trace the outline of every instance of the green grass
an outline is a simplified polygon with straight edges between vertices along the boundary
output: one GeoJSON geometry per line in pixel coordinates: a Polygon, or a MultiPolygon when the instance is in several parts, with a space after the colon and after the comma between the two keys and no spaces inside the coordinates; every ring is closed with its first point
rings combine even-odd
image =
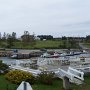
{"type": "MultiPolygon", "coordinates": [[[[63,87],[62,80],[61,79],[58,79],[54,80],[54,81],[53,85],[45,85],[38,83],[37,83],[33,85],[32,86],[33,90],[64,90],[63,87]]],[[[12,90],[16,90],[16,89],[18,86],[9,82],[5,79],[4,75],[0,75],[0,90],[12,90]],[[7,88],[8,85],[8,89],[7,88]]],[[[71,87],[72,89],[70,90],[90,90],[90,76],[86,77],[85,76],[85,80],[83,84],[82,85],[78,85],[72,84],[71,87]]]]}
{"type": "Polygon", "coordinates": [[[78,86],[78,85],[73,84],[72,87],[73,89],[71,90],[90,90],[90,76],[87,76],[87,78],[86,76],[83,84],[78,86]]]}
{"type": "MultiPolygon", "coordinates": [[[[64,48],[68,48],[68,47],[72,48],[76,48],[76,46],[71,46],[71,45],[69,42],[67,45],[67,41],[59,40],[48,40],[42,41],[38,40],[34,43],[36,44],[33,44],[33,45],[29,43],[27,44],[23,43],[20,41],[18,41],[14,42],[14,46],[10,47],[12,48],[16,48],[19,49],[17,48],[22,49],[40,49],[44,48],[49,49],[58,49],[62,48],[60,49],[64,48]]],[[[7,46],[7,42],[2,41],[1,43],[0,41],[0,48],[8,47],[7,46]]]]}
{"type": "Polygon", "coordinates": [[[84,45],[88,48],[90,48],[90,43],[85,43],[82,45],[84,45]]]}
{"type": "MultiPolygon", "coordinates": [[[[63,88],[63,84],[62,80],[54,80],[53,86],[52,84],[51,86],[47,85],[37,84],[32,86],[34,90],[65,90],[63,88]]],[[[90,76],[86,77],[85,76],[85,80],[83,84],[81,85],[71,84],[71,90],[90,90],[90,76]]]]}
{"type": "Polygon", "coordinates": [[[45,40],[47,41],[37,41],[35,46],[33,47],[38,48],[59,48],[59,45],[63,42],[59,41],[45,40]]]}
{"type": "Polygon", "coordinates": [[[23,43],[21,42],[15,42],[13,47],[11,48],[18,48],[31,49],[35,49],[48,48],[54,48],[52,49],[57,48],[61,48],[59,47],[62,43],[62,41],[57,41],[47,40],[45,41],[37,41],[36,40],[35,45],[30,45],[32,44],[27,45],[23,45],[23,43]]]}
{"type": "Polygon", "coordinates": [[[53,85],[49,85],[39,84],[40,83],[32,85],[33,90],[63,90],[62,84],[62,80],[61,79],[59,80],[55,80],[53,81],[53,85]]]}
{"type": "Polygon", "coordinates": [[[0,90],[16,90],[17,86],[17,85],[11,83],[5,79],[4,75],[0,75],[0,90]]]}

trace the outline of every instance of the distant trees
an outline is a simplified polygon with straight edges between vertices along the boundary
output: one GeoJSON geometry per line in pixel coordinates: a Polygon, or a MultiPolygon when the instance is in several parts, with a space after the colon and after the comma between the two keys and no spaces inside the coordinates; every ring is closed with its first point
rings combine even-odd
{"type": "Polygon", "coordinates": [[[12,32],[11,34],[9,33],[5,33],[7,32],[1,33],[0,31],[0,48],[13,48],[15,44],[16,49],[17,48],[21,48],[25,47],[23,46],[26,45],[25,48],[29,48],[28,47],[30,48],[30,46],[33,47],[31,46],[36,44],[36,40],[47,40],[60,41],[61,42],[59,46],[57,47],[62,48],[74,48],[78,47],[79,42],[82,43],[86,41],[88,43],[90,43],[90,35],[89,35],[85,37],[68,37],[64,36],[60,37],[54,37],[51,35],[38,35],[37,38],[34,34],[30,34],[29,31],[24,31],[23,36],[22,34],[20,38],[17,38],[17,36],[16,32],[12,32]]]}
{"type": "Polygon", "coordinates": [[[90,35],[89,35],[87,36],[86,37],[86,42],[90,43],[90,35]]]}
{"type": "Polygon", "coordinates": [[[14,32],[12,32],[12,39],[15,40],[16,40],[16,33],[14,32]]]}
{"type": "Polygon", "coordinates": [[[83,38],[75,37],[69,37],[63,36],[62,39],[62,44],[59,46],[62,48],[68,48],[66,49],[75,48],[79,48],[79,41],[83,40],[81,39],[83,38]]]}
{"type": "Polygon", "coordinates": [[[12,36],[12,35],[9,34],[7,38],[7,47],[10,48],[14,45],[14,43],[13,45],[14,40],[12,36]]]}
{"type": "Polygon", "coordinates": [[[12,48],[14,46],[15,42],[19,41],[20,43],[21,41],[23,45],[34,45],[35,43],[35,35],[34,34],[30,35],[29,31],[24,31],[24,33],[21,37],[21,39],[17,39],[17,37],[16,32],[12,32],[11,34],[9,33],[4,32],[2,35],[0,32],[0,47],[7,48],[12,48]]]}
{"type": "Polygon", "coordinates": [[[7,40],[6,39],[6,34],[7,36],[6,32],[4,32],[2,38],[3,41],[7,40]]]}
{"type": "Polygon", "coordinates": [[[32,44],[30,45],[35,44],[35,36],[34,35],[30,35],[29,31],[24,31],[24,33],[21,37],[21,38],[24,46],[25,45],[32,44]]]}
{"type": "Polygon", "coordinates": [[[15,32],[11,32],[13,33],[11,34],[4,32],[2,35],[0,31],[0,43],[1,41],[0,46],[2,46],[4,48],[11,48],[14,44],[14,43],[16,40],[17,39],[16,34],[15,32]]]}
{"type": "Polygon", "coordinates": [[[14,42],[16,41],[16,33],[14,32],[11,33],[13,34],[7,34],[7,38],[6,36],[7,40],[7,48],[12,48],[10,47],[14,46],[14,42]]]}
{"type": "Polygon", "coordinates": [[[39,39],[41,40],[45,39],[48,40],[52,40],[53,38],[53,36],[49,35],[38,35],[37,37],[41,38],[39,39]]]}
{"type": "Polygon", "coordinates": [[[69,42],[71,48],[79,48],[79,42],[74,39],[70,39],[69,42]]]}
{"type": "Polygon", "coordinates": [[[67,37],[66,36],[62,36],[62,40],[67,40],[67,37]]]}

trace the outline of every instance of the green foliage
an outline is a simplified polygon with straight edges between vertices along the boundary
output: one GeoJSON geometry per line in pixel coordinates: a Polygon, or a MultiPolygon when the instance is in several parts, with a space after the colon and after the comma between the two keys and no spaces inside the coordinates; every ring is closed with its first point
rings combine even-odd
{"type": "Polygon", "coordinates": [[[90,35],[86,36],[86,42],[89,43],[90,43],[90,35]]]}
{"type": "Polygon", "coordinates": [[[18,70],[14,70],[12,71],[11,71],[5,75],[6,79],[13,83],[18,84],[19,84],[23,81],[27,81],[31,84],[35,83],[34,82],[34,76],[30,73],[18,70]]]}
{"type": "MultiPolygon", "coordinates": [[[[33,85],[32,86],[33,90],[64,90],[63,87],[63,81],[60,79],[54,79],[53,84],[54,85],[46,85],[38,83],[33,85]]],[[[18,85],[10,83],[10,82],[5,79],[4,75],[0,75],[0,90],[15,90],[18,88],[18,85]],[[7,88],[8,86],[8,89],[7,88]]],[[[88,77],[85,77],[84,83],[80,85],[72,84],[71,83],[71,87],[72,89],[70,90],[90,90],[90,76],[86,76],[88,77]]]]}
{"type": "Polygon", "coordinates": [[[54,73],[52,72],[43,71],[43,72],[38,75],[38,77],[37,77],[40,82],[44,84],[51,85],[53,84],[54,73]]]}
{"type": "Polygon", "coordinates": [[[3,70],[1,71],[7,72],[9,68],[8,65],[7,65],[3,63],[2,62],[1,60],[0,63],[0,70],[3,70]]]}
{"type": "Polygon", "coordinates": [[[14,40],[12,36],[10,35],[8,35],[7,42],[7,48],[11,48],[14,44],[13,45],[14,40]]]}
{"type": "Polygon", "coordinates": [[[30,31],[24,31],[24,34],[20,37],[22,38],[22,42],[23,46],[26,46],[30,44],[31,46],[35,44],[35,36],[34,35],[30,35],[29,32],[30,31]]]}
{"type": "Polygon", "coordinates": [[[6,42],[1,42],[0,45],[1,49],[3,46],[3,48],[7,47],[8,48],[14,48],[27,49],[40,49],[44,48],[49,49],[61,49],[70,48],[68,47],[73,48],[78,48],[78,46],[77,42],[72,41],[74,42],[68,41],[67,43],[67,40],[58,40],[60,41],[55,40],[51,40],[41,41],[37,40],[37,41],[34,40],[27,43],[23,41],[24,42],[20,41],[12,41],[12,39],[10,39],[6,42]]]}

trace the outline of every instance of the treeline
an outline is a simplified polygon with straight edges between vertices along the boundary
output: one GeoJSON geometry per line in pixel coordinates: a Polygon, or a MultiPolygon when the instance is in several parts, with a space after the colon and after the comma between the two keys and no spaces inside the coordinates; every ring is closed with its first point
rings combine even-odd
{"type": "Polygon", "coordinates": [[[9,48],[14,45],[13,42],[17,40],[16,35],[15,31],[14,33],[13,31],[12,34],[11,34],[4,32],[3,35],[0,33],[0,46],[2,47],[9,48]]]}
{"type": "Polygon", "coordinates": [[[37,37],[41,38],[39,39],[42,40],[53,40],[53,36],[49,35],[38,35],[37,37]]]}
{"type": "Polygon", "coordinates": [[[10,48],[15,45],[13,44],[17,42],[22,42],[20,43],[24,45],[23,46],[30,44],[34,44],[35,42],[35,35],[33,34],[34,35],[30,35],[29,31],[24,31],[24,34],[19,37],[21,38],[17,38],[17,36],[16,32],[12,32],[12,34],[6,33],[4,31],[3,36],[0,32],[0,46],[6,48],[10,48]]]}
{"type": "Polygon", "coordinates": [[[55,38],[51,35],[41,35],[35,36],[35,34],[30,34],[30,32],[28,31],[24,31],[24,32],[18,39],[17,34],[16,32],[12,32],[11,34],[5,32],[3,33],[4,34],[0,33],[0,47],[9,48],[13,48],[14,46],[17,47],[15,46],[22,48],[27,47],[28,49],[29,46],[33,47],[31,46],[35,46],[35,44],[39,42],[36,41],[45,41],[46,40],[57,41],[61,43],[57,48],[59,47],[60,48],[78,48],[79,47],[79,43],[84,43],[82,42],[86,43],[90,43],[90,35],[88,35],[85,37],[68,37],[64,36],[56,38],[55,38]],[[17,44],[16,46],[14,45],[17,44]]]}
{"type": "Polygon", "coordinates": [[[30,35],[29,31],[24,31],[23,35],[21,35],[18,39],[17,36],[16,32],[12,32],[11,34],[4,32],[3,35],[0,31],[0,40],[3,40],[4,41],[10,38],[12,38],[14,40],[20,40],[29,42],[30,41],[34,41],[32,40],[39,38],[39,40],[68,40],[66,39],[70,40],[83,41],[90,42],[90,35],[88,35],[85,37],[68,37],[64,36],[56,38],[55,36],[55,38],[51,35],[38,35],[36,36],[33,34],[30,35]],[[37,37],[38,38],[36,38],[36,37],[37,37]]]}

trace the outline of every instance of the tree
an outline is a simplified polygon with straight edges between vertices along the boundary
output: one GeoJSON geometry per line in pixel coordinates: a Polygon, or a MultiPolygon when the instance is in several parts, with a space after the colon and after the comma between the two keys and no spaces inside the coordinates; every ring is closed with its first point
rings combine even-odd
{"type": "Polygon", "coordinates": [[[13,40],[16,40],[16,33],[14,32],[12,32],[12,36],[13,40]]]}
{"type": "Polygon", "coordinates": [[[13,43],[14,41],[11,35],[9,34],[8,33],[7,42],[7,47],[10,48],[14,45],[13,43]]]}
{"type": "Polygon", "coordinates": [[[37,37],[41,38],[39,39],[41,40],[45,39],[48,40],[52,40],[53,38],[53,36],[49,35],[38,35],[37,37]]]}
{"type": "Polygon", "coordinates": [[[89,35],[87,36],[86,37],[86,42],[88,42],[89,44],[90,40],[90,35],[89,35]]]}
{"type": "Polygon", "coordinates": [[[63,35],[62,40],[67,40],[67,38],[68,37],[64,36],[63,35]]]}
{"type": "Polygon", "coordinates": [[[2,40],[6,40],[6,33],[4,32],[2,39],[2,40]]]}
{"type": "Polygon", "coordinates": [[[32,44],[35,40],[35,39],[34,35],[30,35],[28,31],[24,31],[24,35],[21,36],[23,44],[23,45],[32,44]]]}
{"type": "Polygon", "coordinates": [[[79,42],[72,38],[73,39],[69,39],[70,48],[79,48],[79,42]]]}

